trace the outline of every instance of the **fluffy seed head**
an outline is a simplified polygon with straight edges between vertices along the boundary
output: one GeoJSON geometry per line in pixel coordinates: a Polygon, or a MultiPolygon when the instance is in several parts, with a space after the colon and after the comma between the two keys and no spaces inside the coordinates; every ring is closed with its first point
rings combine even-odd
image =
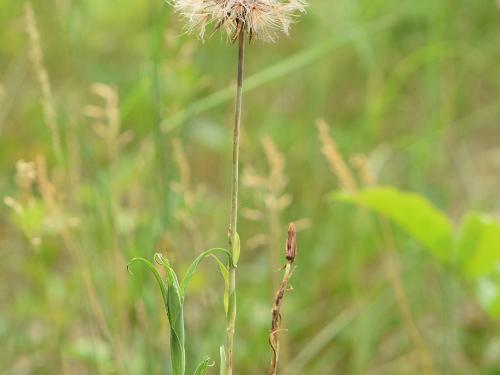
{"type": "Polygon", "coordinates": [[[197,33],[203,40],[208,26],[212,25],[215,31],[220,29],[225,31],[230,39],[235,41],[240,33],[245,32],[249,35],[250,40],[254,37],[270,42],[275,41],[281,31],[288,36],[289,29],[298,13],[305,13],[306,0],[170,0],[176,11],[186,19],[188,31],[197,33]]]}

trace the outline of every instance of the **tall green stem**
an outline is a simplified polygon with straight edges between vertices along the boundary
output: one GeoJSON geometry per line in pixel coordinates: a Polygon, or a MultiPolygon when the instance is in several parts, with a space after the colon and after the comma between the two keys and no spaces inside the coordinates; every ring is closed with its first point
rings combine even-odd
{"type": "MultiPolygon", "coordinates": [[[[229,233],[229,245],[232,252],[236,242],[238,211],[238,196],[239,174],[239,150],[241,121],[243,77],[244,65],[244,45],[245,37],[244,30],[240,30],[238,38],[238,58],[237,81],[237,89],[233,135],[233,145],[231,197],[231,211],[229,233]]],[[[229,267],[229,302],[227,320],[226,364],[226,375],[232,375],[233,363],[233,342],[235,329],[236,311],[236,269],[232,263],[229,267]]]]}

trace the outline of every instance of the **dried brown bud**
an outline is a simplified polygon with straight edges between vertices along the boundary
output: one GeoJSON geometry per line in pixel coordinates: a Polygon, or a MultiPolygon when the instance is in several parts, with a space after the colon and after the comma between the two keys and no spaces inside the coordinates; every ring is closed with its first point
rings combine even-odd
{"type": "Polygon", "coordinates": [[[297,246],[296,233],[297,233],[295,224],[294,223],[290,223],[288,229],[288,234],[286,244],[286,259],[290,262],[294,262],[295,259],[297,254],[297,246]]]}

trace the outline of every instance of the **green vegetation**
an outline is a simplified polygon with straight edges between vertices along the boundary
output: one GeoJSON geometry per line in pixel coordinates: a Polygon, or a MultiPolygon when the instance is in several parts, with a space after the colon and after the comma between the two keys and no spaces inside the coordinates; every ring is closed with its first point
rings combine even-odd
{"type": "Polygon", "coordinates": [[[0,245],[3,255],[0,270],[0,373],[15,374],[214,374],[224,367],[230,267],[238,263],[238,310],[234,347],[234,374],[266,374],[271,358],[269,339],[274,299],[283,275],[287,223],[296,222],[298,250],[295,271],[281,313],[279,374],[464,374],[498,375],[500,366],[500,204],[498,198],[500,158],[500,66],[499,62],[500,8],[495,0],[398,2],[392,1],[315,0],[291,30],[291,36],[269,46],[257,40],[247,50],[241,137],[241,182],[239,190],[241,253],[236,258],[225,250],[230,213],[232,132],[237,47],[217,35],[203,42],[183,33],[183,22],[164,1],[32,0],[33,12],[21,0],[0,1],[0,197],[0,245]]]}

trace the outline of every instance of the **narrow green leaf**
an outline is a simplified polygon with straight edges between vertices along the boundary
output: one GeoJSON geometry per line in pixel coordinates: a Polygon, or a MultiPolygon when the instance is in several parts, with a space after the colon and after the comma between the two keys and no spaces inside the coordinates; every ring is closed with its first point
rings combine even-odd
{"type": "Polygon", "coordinates": [[[440,211],[433,206],[426,198],[416,193],[407,192],[403,192],[391,187],[377,187],[364,189],[355,194],[351,194],[340,192],[334,193],[335,200],[350,202],[374,211],[379,214],[387,217],[400,226],[414,238],[431,251],[437,257],[442,261],[447,262],[451,261],[453,254],[453,230],[452,225],[448,218],[440,211]]]}
{"type": "Polygon", "coordinates": [[[218,263],[220,272],[223,277],[224,281],[225,288],[224,291],[224,310],[227,316],[228,311],[229,295],[229,273],[227,267],[222,263],[218,257],[213,254],[210,255],[215,259],[215,261],[218,263]]]}
{"type": "Polygon", "coordinates": [[[210,359],[207,355],[203,360],[198,366],[194,374],[195,375],[204,375],[209,367],[211,367],[215,364],[212,362],[211,364],[210,359]]]}
{"type": "Polygon", "coordinates": [[[467,214],[463,220],[459,234],[457,248],[457,257],[460,268],[467,278],[475,278],[492,274],[500,267],[500,221],[486,215],[472,212],[467,214]]]}
{"type": "Polygon", "coordinates": [[[158,271],[152,263],[148,260],[144,258],[140,257],[136,257],[131,260],[127,265],[127,270],[131,272],[130,268],[133,263],[139,262],[145,265],[152,273],[155,277],[160,287],[160,288],[164,302],[164,306],[168,315],[168,288],[166,283],[162,280],[161,276],[158,271]]]}
{"type": "Polygon", "coordinates": [[[232,253],[233,259],[233,264],[236,268],[239,260],[241,248],[241,244],[239,234],[237,233],[235,233],[235,242],[233,245],[232,253]]]}
{"type": "Polygon", "coordinates": [[[180,291],[180,288],[177,276],[167,259],[166,259],[160,254],[155,254],[155,261],[166,269],[167,277],[167,284],[169,289],[168,298],[168,316],[170,325],[171,353],[172,366],[174,375],[184,375],[185,373],[186,358],[185,351],[185,334],[184,323],[183,302],[180,291]]]}
{"type": "Polygon", "coordinates": [[[227,375],[226,366],[226,355],[225,348],[224,346],[220,346],[220,367],[219,374],[222,375],[227,375]]]}
{"type": "Polygon", "coordinates": [[[188,286],[199,264],[204,258],[217,252],[221,252],[225,253],[228,257],[230,262],[232,261],[232,257],[230,252],[226,249],[220,248],[214,248],[205,251],[198,256],[192,263],[189,267],[184,277],[181,282],[180,287],[180,294],[182,299],[184,299],[186,292],[188,286]]]}

